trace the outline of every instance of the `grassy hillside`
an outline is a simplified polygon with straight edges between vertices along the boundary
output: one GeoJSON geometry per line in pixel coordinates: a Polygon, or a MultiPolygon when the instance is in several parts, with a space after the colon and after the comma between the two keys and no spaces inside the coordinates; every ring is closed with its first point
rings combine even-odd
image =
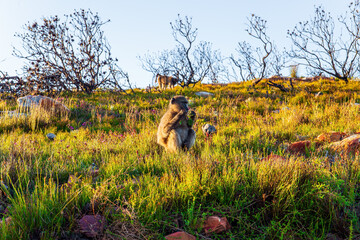
{"type": "MultiPolygon", "coordinates": [[[[72,110],[69,117],[55,118],[42,113],[27,117],[11,118],[5,114],[0,120],[0,178],[1,182],[0,201],[0,239],[87,239],[79,230],[78,222],[85,214],[98,214],[106,218],[106,228],[97,238],[104,239],[161,239],[166,235],[182,229],[200,239],[324,239],[328,237],[355,238],[360,232],[360,166],[358,154],[347,155],[343,154],[332,155],[323,147],[311,147],[304,155],[294,155],[286,151],[287,144],[304,139],[314,140],[319,134],[334,131],[352,134],[360,131],[360,87],[358,82],[345,83],[333,81],[320,81],[313,83],[298,83],[292,93],[281,93],[264,85],[248,92],[248,83],[223,85],[202,85],[185,89],[177,88],[161,93],[145,93],[139,90],[133,95],[122,95],[114,93],[97,93],[90,96],[81,94],[61,96],[60,100],[72,110]],[[197,136],[195,145],[188,153],[168,154],[156,143],[157,126],[171,96],[179,94],[186,96],[199,116],[195,125],[197,136]],[[224,233],[206,235],[202,227],[203,220],[212,215],[226,217],[232,228],[224,233]],[[200,127],[209,122],[217,128],[217,134],[206,138],[200,127]],[[214,93],[214,97],[204,98],[195,95],[195,91],[208,91],[214,93]],[[262,159],[274,153],[285,158],[274,160],[262,159]],[[57,134],[54,141],[49,140],[45,135],[50,132],[57,134]],[[320,91],[324,94],[318,97],[313,96],[320,91]]],[[[16,108],[16,100],[0,100],[0,111],[10,111],[16,108]]]]}

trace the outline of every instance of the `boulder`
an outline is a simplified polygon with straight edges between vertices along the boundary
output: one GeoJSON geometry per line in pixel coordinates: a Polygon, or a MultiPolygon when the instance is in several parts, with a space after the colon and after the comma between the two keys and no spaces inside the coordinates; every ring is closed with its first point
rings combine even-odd
{"type": "Polygon", "coordinates": [[[216,132],[216,128],[213,126],[209,124],[206,124],[202,126],[202,130],[205,135],[207,136],[211,135],[216,132]]]}
{"type": "Polygon", "coordinates": [[[347,137],[347,135],[346,133],[338,132],[330,132],[328,133],[323,133],[319,135],[316,139],[317,141],[324,142],[335,142],[340,141],[345,138],[347,137]]]}
{"type": "Polygon", "coordinates": [[[202,97],[207,97],[214,96],[214,94],[209,92],[201,91],[199,92],[195,92],[195,95],[202,97]]]}
{"type": "Polygon", "coordinates": [[[217,216],[209,216],[205,221],[203,227],[205,231],[205,233],[220,233],[229,230],[231,227],[226,217],[223,217],[221,218],[217,216]]]}
{"type": "Polygon", "coordinates": [[[57,114],[61,114],[70,113],[70,111],[66,106],[59,102],[51,98],[45,96],[35,95],[26,95],[28,96],[21,97],[17,99],[17,103],[18,103],[20,109],[24,109],[30,111],[36,108],[40,108],[45,111],[50,113],[57,114]]]}
{"type": "Polygon", "coordinates": [[[79,221],[79,223],[80,231],[88,237],[93,238],[94,238],[102,233],[104,229],[105,225],[105,219],[103,216],[99,215],[84,215],[79,221]]]}
{"type": "Polygon", "coordinates": [[[172,234],[165,236],[165,239],[170,240],[196,240],[196,237],[185,232],[179,231],[180,232],[176,232],[172,234]]]}
{"type": "Polygon", "coordinates": [[[341,140],[341,141],[334,142],[332,143],[328,146],[329,150],[339,153],[352,154],[359,152],[360,148],[360,134],[356,134],[351,136],[350,136],[341,140]]]}
{"type": "Polygon", "coordinates": [[[301,154],[302,155],[306,154],[307,148],[308,150],[311,146],[311,141],[306,140],[304,141],[300,141],[292,143],[288,146],[287,151],[288,152],[292,154],[297,154],[297,155],[301,154]]]}

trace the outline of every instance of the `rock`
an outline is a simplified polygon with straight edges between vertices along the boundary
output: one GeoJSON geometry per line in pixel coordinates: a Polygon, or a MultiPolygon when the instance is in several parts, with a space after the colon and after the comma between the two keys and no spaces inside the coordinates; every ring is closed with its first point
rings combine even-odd
{"type": "Polygon", "coordinates": [[[360,148],[360,134],[356,134],[351,136],[350,136],[339,141],[331,143],[328,147],[330,150],[338,153],[353,154],[359,152],[360,148]]]}
{"type": "Polygon", "coordinates": [[[203,227],[205,231],[205,233],[220,233],[229,230],[231,227],[226,217],[223,217],[221,218],[217,216],[209,216],[205,221],[203,227]]]}
{"type": "Polygon", "coordinates": [[[206,97],[213,96],[215,95],[212,93],[207,92],[203,91],[199,91],[201,92],[195,92],[195,95],[202,97],[206,97]]]}
{"type": "Polygon", "coordinates": [[[170,240],[196,240],[196,237],[192,235],[185,232],[179,231],[180,232],[176,232],[172,234],[165,236],[165,239],[170,240]]]}
{"type": "Polygon", "coordinates": [[[16,111],[2,111],[0,112],[2,116],[0,117],[3,118],[7,118],[5,117],[11,118],[15,118],[26,117],[29,115],[25,113],[20,113],[16,111]]]}
{"type": "Polygon", "coordinates": [[[56,136],[56,135],[52,133],[48,133],[46,136],[49,138],[47,139],[54,140],[56,136]]]}
{"type": "Polygon", "coordinates": [[[317,98],[322,95],[324,94],[321,92],[319,92],[315,94],[315,98],[317,98]]]}
{"type": "Polygon", "coordinates": [[[80,231],[88,237],[93,238],[94,238],[99,235],[103,232],[105,226],[105,222],[106,222],[104,217],[100,215],[84,215],[79,221],[79,223],[80,231]]]}
{"type": "Polygon", "coordinates": [[[347,135],[346,133],[338,132],[330,132],[328,133],[324,133],[319,135],[316,139],[317,141],[326,142],[333,142],[340,141],[345,138],[347,137],[347,135]]]}
{"type": "Polygon", "coordinates": [[[304,141],[300,141],[292,143],[288,146],[287,151],[288,152],[292,154],[305,154],[308,148],[309,149],[311,146],[311,141],[306,140],[304,141]]]}
{"type": "Polygon", "coordinates": [[[28,96],[21,97],[17,99],[17,103],[18,103],[20,109],[24,109],[28,111],[30,110],[30,111],[34,109],[35,108],[40,108],[46,111],[47,112],[55,114],[61,114],[70,113],[70,111],[66,106],[59,102],[58,102],[51,98],[43,96],[37,95],[26,95],[28,96]]]}
{"type": "Polygon", "coordinates": [[[207,136],[211,135],[216,132],[216,128],[213,126],[209,124],[206,124],[202,126],[202,130],[205,135],[207,136]]]}

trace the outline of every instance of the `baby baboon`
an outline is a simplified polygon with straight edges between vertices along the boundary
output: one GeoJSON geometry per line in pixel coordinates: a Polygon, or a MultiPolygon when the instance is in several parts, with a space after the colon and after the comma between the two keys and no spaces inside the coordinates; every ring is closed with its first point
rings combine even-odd
{"type": "Polygon", "coordinates": [[[166,76],[158,74],[157,74],[155,79],[156,80],[154,81],[159,83],[159,88],[162,90],[166,90],[164,89],[168,88],[172,89],[174,86],[179,80],[176,78],[170,76],[166,76]]]}
{"type": "Polygon", "coordinates": [[[180,96],[174,96],[170,101],[168,109],[162,118],[159,125],[157,135],[157,143],[164,147],[165,147],[166,151],[173,152],[177,152],[181,149],[186,150],[190,149],[195,143],[196,133],[192,128],[196,115],[194,111],[190,111],[189,118],[187,115],[189,109],[187,100],[184,96],[178,95],[180,96]]]}

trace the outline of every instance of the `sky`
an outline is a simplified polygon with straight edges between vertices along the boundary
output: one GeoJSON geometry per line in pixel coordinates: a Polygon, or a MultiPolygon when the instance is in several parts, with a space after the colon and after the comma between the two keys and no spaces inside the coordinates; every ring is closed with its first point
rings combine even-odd
{"type": "Polygon", "coordinates": [[[192,17],[192,25],[198,29],[197,41],[207,41],[212,43],[214,50],[219,50],[224,57],[234,54],[238,42],[247,41],[251,44],[253,40],[248,35],[245,30],[247,26],[247,18],[254,14],[268,21],[268,34],[279,48],[291,47],[291,42],[286,33],[294,27],[298,22],[310,19],[314,12],[314,6],[321,5],[335,17],[345,12],[350,1],[346,0],[224,0],[155,0],[151,1],[129,0],[10,0],[0,0],[0,70],[11,75],[21,74],[21,69],[24,64],[21,59],[12,56],[13,47],[21,48],[21,41],[13,35],[17,32],[20,33],[24,32],[23,26],[28,22],[38,20],[44,17],[57,15],[61,18],[65,14],[70,14],[76,9],[90,9],[93,13],[97,12],[103,20],[111,19],[103,28],[112,50],[112,55],[119,59],[118,65],[125,71],[129,73],[130,81],[137,87],[143,88],[149,85],[153,85],[153,75],[142,69],[138,56],[143,56],[147,53],[155,53],[167,49],[173,49],[176,43],[173,38],[170,23],[176,20],[178,15],[192,17]]]}

